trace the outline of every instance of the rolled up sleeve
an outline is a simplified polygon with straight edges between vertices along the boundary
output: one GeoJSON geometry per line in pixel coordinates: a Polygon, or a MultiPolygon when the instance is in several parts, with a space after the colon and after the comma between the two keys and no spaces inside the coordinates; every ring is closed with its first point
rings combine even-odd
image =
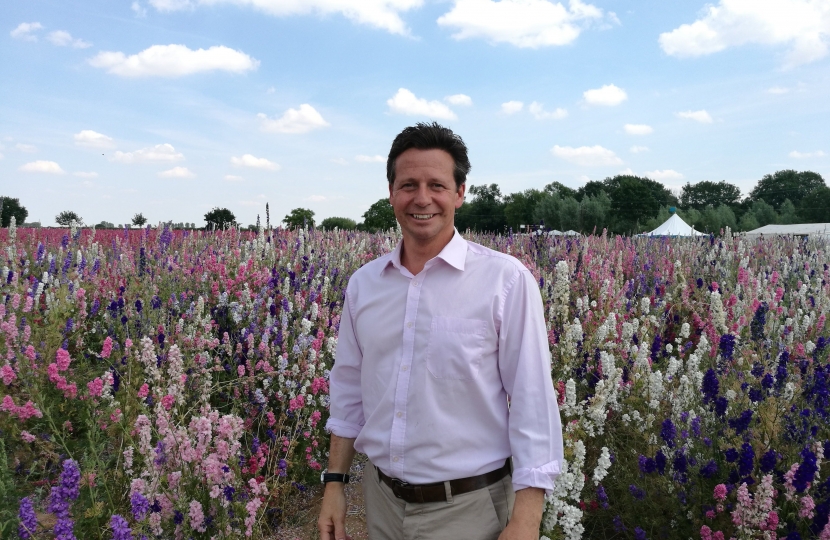
{"type": "Polygon", "coordinates": [[[542,298],[535,280],[529,271],[523,269],[512,282],[508,283],[505,291],[499,336],[499,367],[504,387],[510,397],[509,421],[509,440],[514,463],[513,482],[515,490],[533,487],[544,489],[549,496],[552,492],[564,458],[561,422],[555,393],[551,377],[551,360],[544,317],[542,298]]]}
{"type": "Polygon", "coordinates": [[[355,336],[349,292],[347,288],[341,318],[334,365],[330,374],[330,415],[325,428],[336,436],[346,438],[357,438],[365,423],[361,393],[361,377],[362,351],[355,336]]]}

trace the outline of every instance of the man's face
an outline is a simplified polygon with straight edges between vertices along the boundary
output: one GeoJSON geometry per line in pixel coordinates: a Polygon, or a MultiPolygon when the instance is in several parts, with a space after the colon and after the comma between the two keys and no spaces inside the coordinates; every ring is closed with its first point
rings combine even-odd
{"type": "Polygon", "coordinates": [[[451,239],[454,228],[454,211],[462,205],[465,191],[465,184],[457,189],[453,175],[454,161],[450,154],[444,150],[436,149],[423,150],[417,149],[408,149],[396,159],[396,173],[394,183],[390,185],[390,202],[406,239],[424,246],[434,242],[441,246],[451,239]]]}

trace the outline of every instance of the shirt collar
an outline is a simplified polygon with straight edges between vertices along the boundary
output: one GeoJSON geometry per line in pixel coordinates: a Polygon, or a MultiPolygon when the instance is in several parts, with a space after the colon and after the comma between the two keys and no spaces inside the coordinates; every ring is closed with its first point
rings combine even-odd
{"type": "MultiPolygon", "coordinates": [[[[454,234],[450,241],[435,258],[439,258],[451,266],[461,271],[465,270],[465,265],[467,250],[467,242],[455,228],[454,234]]],[[[390,264],[399,270],[402,268],[401,257],[401,252],[404,240],[400,240],[390,256],[386,264],[382,265],[379,273],[382,273],[390,264]]]]}

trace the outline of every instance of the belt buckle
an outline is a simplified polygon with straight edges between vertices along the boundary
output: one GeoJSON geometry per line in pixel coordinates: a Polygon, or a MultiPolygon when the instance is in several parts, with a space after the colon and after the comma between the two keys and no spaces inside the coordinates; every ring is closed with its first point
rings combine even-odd
{"type": "Polygon", "coordinates": [[[393,484],[392,489],[395,496],[399,499],[403,499],[403,495],[400,491],[400,488],[406,488],[411,484],[396,478],[392,478],[393,484]]]}

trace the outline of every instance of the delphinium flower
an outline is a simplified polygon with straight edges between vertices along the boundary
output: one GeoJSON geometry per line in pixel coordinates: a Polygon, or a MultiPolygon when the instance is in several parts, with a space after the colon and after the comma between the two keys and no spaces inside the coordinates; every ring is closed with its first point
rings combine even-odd
{"type": "Polygon", "coordinates": [[[700,475],[705,478],[711,478],[716,474],[718,470],[717,464],[714,460],[710,460],[700,468],[700,475]]]}
{"type": "Polygon", "coordinates": [[[775,467],[777,462],[777,455],[774,450],[770,449],[763,455],[759,461],[759,467],[762,472],[767,473],[771,473],[775,467]]]}
{"type": "Polygon", "coordinates": [[[807,488],[809,483],[813,481],[816,473],[818,469],[817,464],[817,456],[807,447],[801,452],[802,462],[795,473],[792,484],[799,493],[803,493],[807,488]]]}
{"type": "Polygon", "coordinates": [[[661,430],[660,434],[664,441],[665,441],[669,448],[674,448],[675,444],[675,439],[677,432],[675,427],[670,418],[663,421],[661,430]]]}
{"type": "Polygon", "coordinates": [[[634,533],[635,531],[635,540],[647,540],[647,536],[645,531],[641,528],[640,527],[636,527],[634,533]]]}
{"type": "Polygon", "coordinates": [[[18,534],[20,538],[25,540],[33,537],[34,534],[37,528],[37,519],[31,501],[29,497],[25,497],[20,500],[19,513],[19,521],[18,534]]]}
{"type": "Polygon", "coordinates": [[[135,520],[141,522],[150,511],[150,502],[139,492],[137,491],[132,494],[130,499],[131,503],[132,512],[135,520]]]}
{"type": "Polygon", "coordinates": [[[719,382],[716,374],[714,370],[709,368],[703,377],[702,386],[702,391],[704,398],[704,402],[707,403],[714,402],[719,393],[719,382]]]}
{"type": "Polygon", "coordinates": [[[746,476],[752,473],[754,465],[754,451],[750,443],[743,443],[742,445],[738,462],[739,464],[739,474],[742,476],[746,476]]]}
{"type": "Polygon", "coordinates": [[[655,455],[654,462],[657,470],[661,475],[665,473],[665,468],[667,463],[667,459],[665,455],[662,450],[658,450],[655,455]]]}
{"type": "Polygon", "coordinates": [[[113,540],[132,540],[132,532],[126,520],[121,516],[115,513],[111,518],[110,523],[113,534],[113,540]]]}
{"type": "Polygon", "coordinates": [[[646,494],[644,490],[634,484],[629,485],[629,491],[634,498],[638,500],[642,500],[645,498],[646,494]]]}
{"type": "Polygon", "coordinates": [[[744,410],[739,417],[732,419],[728,419],[728,425],[734,429],[736,434],[740,434],[748,428],[751,421],[753,415],[753,411],[749,410],[744,410]]]}

